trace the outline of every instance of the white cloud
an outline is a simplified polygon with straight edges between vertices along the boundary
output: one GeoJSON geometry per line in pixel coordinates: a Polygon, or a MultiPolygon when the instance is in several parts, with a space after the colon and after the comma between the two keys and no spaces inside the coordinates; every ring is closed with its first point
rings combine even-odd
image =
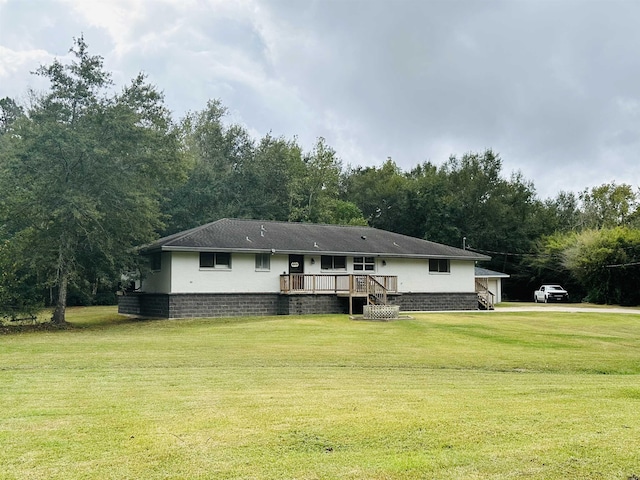
{"type": "Polygon", "coordinates": [[[0,77],[4,77],[8,78],[14,75],[23,73],[25,69],[34,69],[41,64],[51,60],[52,56],[47,52],[40,49],[24,51],[17,51],[9,49],[0,45],[0,77]]]}
{"type": "Polygon", "coordinates": [[[34,76],[30,72],[34,71],[41,65],[49,63],[52,59],[51,55],[45,51],[39,49],[20,51],[13,50],[0,45],[0,98],[7,96],[12,98],[21,104],[29,89],[39,90],[44,89],[47,83],[44,79],[34,76]]]}
{"type": "Polygon", "coordinates": [[[136,36],[136,24],[144,20],[146,9],[144,0],[94,0],[90,2],[82,0],[59,0],[69,7],[74,15],[80,15],[84,24],[105,30],[113,42],[115,52],[121,55],[128,51],[136,36]]]}

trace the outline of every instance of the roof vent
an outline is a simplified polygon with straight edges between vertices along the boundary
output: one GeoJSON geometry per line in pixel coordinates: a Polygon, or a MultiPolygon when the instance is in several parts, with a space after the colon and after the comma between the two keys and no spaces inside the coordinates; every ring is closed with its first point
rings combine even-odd
{"type": "Polygon", "coordinates": [[[367,237],[364,235],[363,236],[362,234],[361,239],[366,240],[367,237]]]}
{"type": "Polygon", "coordinates": [[[320,248],[318,244],[316,243],[318,242],[314,242],[314,248],[320,248]]]}
{"type": "Polygon", "coordinates": [[[246,237],[246,241],[251,242],[253,241],[247,236],[246,237]]]}
{"type": "Polygon", "coordinates": [[[261,233],[260,231],[261,237],[264,237],[264,234],[266,230],[265,229],[264,225],[261,225],[261,233]]]}
{"type": "Polygon", "coordinates": [[[394,240],[393,245],[398,247],[401,245],[397,244],[394,240]]]}

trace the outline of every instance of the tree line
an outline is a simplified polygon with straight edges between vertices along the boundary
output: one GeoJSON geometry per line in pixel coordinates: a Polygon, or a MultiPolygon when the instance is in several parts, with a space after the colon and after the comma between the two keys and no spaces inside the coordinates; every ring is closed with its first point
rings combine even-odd
{"type": "Polygon", "coordinates": [[[244,127],[227,121],[227,110],[219,100],[211,100],[202,110],[174,119],[159,91],[140,74],[117,93],[100,56],[91,55],[83,38],[74,39],[71,63],[52,62],[34,72],[51,82],[46,92],[29,92],[29,105],[20,105],[10,98],[0,99],[0,316],[36,310],[46,305],[54,306],[53,322],[64,323],[66,304],[112,303],[123,272],[144,271],[135,248],[156,238],[225,217],[370,226],[486,253],[493,258],[485,267],[511,274],[505,285],[506,298],[530,300],[533,289],[541,282],[565,283],[575,298],[604,303],[639,304],[640,295],[635,288],[640,270],[640,214],[637,191],[630,185],[612,183],[578,192],[561,192],[551,199],[539,199],[533,184],[517,172],[505,177],[500,156],[491,150],[453,155],[440,166],[426,161],[405,172],[390,157],[380,167],[346,166],[322,137],[306,152],[296,140],[268,134],[255,140],[244,127]]]}

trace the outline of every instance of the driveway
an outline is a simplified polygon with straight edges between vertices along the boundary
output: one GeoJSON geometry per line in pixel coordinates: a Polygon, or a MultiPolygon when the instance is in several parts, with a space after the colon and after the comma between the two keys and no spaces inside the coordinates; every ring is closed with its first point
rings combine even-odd
{"type": "Polygon", "coordinates": [[[512,312],[525,311],[535,312],[542,311],[573,312],[615,313],[638,314],[640,315],[640,307],[597,306],[591,307],[578,304],[574,305],[568,304],[558,305],[560,304],[544,304],[532,305],[524,304],[521,306],[497,306],[494,311],[512,312]]]}

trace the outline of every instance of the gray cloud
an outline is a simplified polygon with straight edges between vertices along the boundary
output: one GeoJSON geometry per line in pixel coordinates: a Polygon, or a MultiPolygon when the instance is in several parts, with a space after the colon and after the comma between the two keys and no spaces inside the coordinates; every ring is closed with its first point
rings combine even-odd
{"type": "Polygon", "coordinates": [[[295,136],[309,149],[317,136],[324,136],[347,164],[379,164],[390,155],[405,170],[427,160],[438,164],[455,154],[492,148],[502,156],[506,175],[518,170],[534,182],[542,198],[552,196],[560,190],[576,191],[605,182],[640,184],[640,169],[635,159],[640,140],[640,88],[636,80],[640,67],[635,51],[640,38],[634,23],[640,13],[640,3],[624,1],[435,1],[249,1],[245,2],[149,0],[114,0],[110,2],[71,0],[27,2],[8,0],[0,4],[0,50],[13,58],[11,69],[0,64],[0,96],[15,95],[35,57],[65,54],[73,37],[83,32],[93,51],[102,54],[120,84],[142,69],[166,94],[167,102],[177,115],[203,107],[209,98],[220,98],[236,119],[260,137],[271,130],[275,135],[295,136]]]}

